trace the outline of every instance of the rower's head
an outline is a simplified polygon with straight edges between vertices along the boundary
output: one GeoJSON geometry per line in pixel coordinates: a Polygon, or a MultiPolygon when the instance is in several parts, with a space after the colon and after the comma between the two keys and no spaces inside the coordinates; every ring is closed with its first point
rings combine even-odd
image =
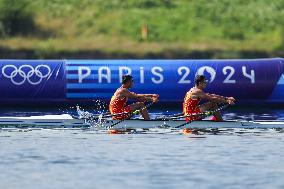
{"type": "Polygon", "coordinates": [[[200,89],[204,89],[206,86],[207,81],[204,75],[197,75],[195,78],[195,86],[200,89]]]}
{"type": "Polygon", "coordinates": [[[131,88],[133,84],[133,77],[130,75],[123,75],[122,78],[122,85],[126,87],[127,88],[131,88]]]}

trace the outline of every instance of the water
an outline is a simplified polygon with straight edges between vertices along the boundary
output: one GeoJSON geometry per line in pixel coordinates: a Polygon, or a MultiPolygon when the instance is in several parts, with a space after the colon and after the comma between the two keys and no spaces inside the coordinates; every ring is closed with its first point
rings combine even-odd
{"type": "MultiPolygon", "coordinates": [[[[162,132],[143,134],[110,135],[89,130],[81,130],[23,129],[21,130],[0,131],[0,188],[11,189],[50,189],[79,188],[86,189],[115,188],[119,189],[130,188],[157,188],[161,189],[174,188],[210,188],[214,189],[227,188],[284,188],[283,176],[284,172],[284,130],[223,130],[219,133],[205,133],[184,135],[179,132],[162,132]]],[[[249,110],[245,111],[233,110],[234,114],[227,112],[225,118],[266,119],[283,120],[283,110],[266,110],[258,109],[257,114],[252,114],[249,110]]],[[[24,115],[33,112],[32,114],[47,114],[56,112],[30,111],[18,111],[10,112],[10,114],[24,115]]],[[[169,114],[177,112],[173,109],[169,114]]],[[[9,114],[8,110],[3,114],[9,114]]],[[[159,115],[157,110],[155,115],[159,115]]]]}

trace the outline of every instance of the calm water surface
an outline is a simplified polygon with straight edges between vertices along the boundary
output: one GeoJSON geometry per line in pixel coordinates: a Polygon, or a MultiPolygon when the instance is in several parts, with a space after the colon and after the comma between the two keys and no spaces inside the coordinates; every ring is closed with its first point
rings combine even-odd
{"type": "MultiPolygon", "coordinates": [[[[284,172],[284,130],[224,130],[217,134],[205,133],[184,135],[178,132],[168,132],[160,131],[142,134],[111,135],[90,130],[63,130],[38,129],[34,130],[20,130],[0,131],[0,189],[49,189],[80,188],[84,189],[105,188],[115,188],[119,189],[130,188],[205,188],[219,189],[224,188],[284,188],[284,182],[283,178],[284,172]]],[[[283,120],[283,110],[276,113],[252,114],[248,117],[248,112],[243,114],[237,112],[225,114],[226,118],[244,118],[248,119],[252,117],[283,120]]]]}

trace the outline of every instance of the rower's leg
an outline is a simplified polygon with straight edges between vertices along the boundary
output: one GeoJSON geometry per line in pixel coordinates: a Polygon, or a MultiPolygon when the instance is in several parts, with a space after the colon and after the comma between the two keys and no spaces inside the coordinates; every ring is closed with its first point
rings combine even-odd
{"type": "MultiPolygon", "coordinates": [[[[218,107],[216,103],[212,102],[208,102],[206,103],[205,103],[199,106],[200,111],[202,112],[216,110],[218,107]]],[[[217,122],[218,121],[223,121],[222,115],[221,114],[219,110],[217,113],[216,111],[213,115],[215,116],[217,122]]]]}
{"type": "Polygon", "coordinates": [[[221,115],[220,111],[218,111],[213,114],[215,117],[217,122],[218,121],[223,121],[222,115],[221,115]]]}
{"type": "Polygon", "coordinates": [[[149,120],[150,118],[147,108],[142,108],[146,106],[145,105],[143,102],[137,102],[135,103],[130,105],[130,109],[132,112],[136,110],[140,109],[140,113],[145,120],[149,120]]]}
{"type": "Polygon", "coordinates": [[[144,119],[145,120],[150,120],[150,117],[147,109],[145,108],[141,110],[140,109],[140,113],[144,119]]]}

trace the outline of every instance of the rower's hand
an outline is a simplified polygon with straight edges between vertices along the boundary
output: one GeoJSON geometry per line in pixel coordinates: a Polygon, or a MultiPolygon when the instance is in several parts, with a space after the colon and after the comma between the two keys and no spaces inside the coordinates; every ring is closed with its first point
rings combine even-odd
{"type": "Polygon", "coordinates": [[[152,97],[152,101],[155,103],[159,101],[158,100],[159,95],[158,94],[154,94],[152,97]]]}
{"type": "Polygon", "coordinates": [[[229,100],[235,101],[235,98],[233,97],[228,97],[229,100]]]}
{"type": "Polygon", "coordinates": [[[233,105],[235,104],[235,99],[232,97],[228,97],[226,101],[228,104],[233,105]]]}
{"type": "Polygon", "coordinates": [[[233,105],[235,104],[235,102],[231,100],[230,101],[229,99],[228,104],[233,105]]]}

